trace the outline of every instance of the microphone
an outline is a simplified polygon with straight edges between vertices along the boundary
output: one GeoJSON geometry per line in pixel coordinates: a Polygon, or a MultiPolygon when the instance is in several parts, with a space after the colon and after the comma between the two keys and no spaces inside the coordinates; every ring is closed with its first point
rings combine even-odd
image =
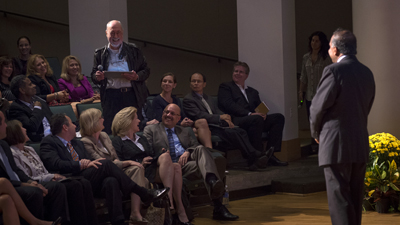
{"type": "Polygon", "coordinates": [[[103,72],[103,66],[102,65],[98,65],[97,69],[102,72],[103,72]]]}

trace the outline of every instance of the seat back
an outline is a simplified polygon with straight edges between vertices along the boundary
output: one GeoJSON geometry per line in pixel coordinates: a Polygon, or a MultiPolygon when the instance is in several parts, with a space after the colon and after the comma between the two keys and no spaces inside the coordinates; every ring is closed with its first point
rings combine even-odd
{"type": "Polygon", "coordinates": [[[103,111],[101,106],[101,102],[97,102],[99,103],[94,103],[82,104],[78,104],[76,105],[78,114],[78,118],[81,114],[81,113],[87,109],[92,108],[96,108],[100,110],[102,113],[103,111]]]}
{"type": "Polygon", "coordinates": [[[53,114],[64,113],[70,118],[73,123],[77,121],[77,118],[73,110],[71,105],[67,105],[51,106],[49,107],[53,114]]]}
{"type": "Polygon", "coordinates": [[[53,77],[54,75],[57,81],[60,77],[61,73],[61,66],[60,62],[57,57],[46,57],[46,59],[49,63],[49,65],[52,69],[53,71],[53,77]]]}

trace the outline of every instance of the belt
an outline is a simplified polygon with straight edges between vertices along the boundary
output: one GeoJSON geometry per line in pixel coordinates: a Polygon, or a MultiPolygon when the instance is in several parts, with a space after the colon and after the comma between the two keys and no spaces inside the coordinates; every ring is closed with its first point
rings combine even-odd
{"type": "Polygon", "coordinates": [[[124,87],[119,89],[121,90],[119,91],[124,92],[128,92],[132,90],[132,87],[124,87]]]}
{"type": "Polygon", "coordinates": [[[118,89],[110,88],[105,90],[107,91],[111,91],[115,93],[116,92],[124,92],[122,93],[131,91],[134,89],[131,87],[124,87],[122,88],[116,88],[118,89]]]}

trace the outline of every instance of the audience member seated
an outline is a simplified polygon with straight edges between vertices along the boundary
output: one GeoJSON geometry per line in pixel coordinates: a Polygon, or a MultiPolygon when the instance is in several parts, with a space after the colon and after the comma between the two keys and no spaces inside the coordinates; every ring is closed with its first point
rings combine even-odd
{"type": "MultiPolygon", "coordinates": [[[[254,112],[261,102],[258,91],[253,88],[246,86],[245,82],[249,75],[250,70],[248,65],[244,62],[235,62],[234,68],[231,82],[222,83],[219,88],[218,99],[219,108],[224,112],[230,115],[234,124],[247,131],[248,136],[254,148],[263,152],[262,133],[264,131],[268,132],[267,147],[266,146],[267,151],[272,147],[274,148],[274,152],[280,152],[281,150],[283,128],[284,128],[285,119],[283,115],[279,113],[270,114],[268,115],[254,112]]],[[[281,161],[272,154],[267,164],[278,166],[285,166],[289,163],[281,161]]]]}
{"type": "Polygon", "coordinates": [[[6,138],[6,131],[7,123],[6,125],[4,114],[0,111],[0,165],[0,177],[8,179],[15,188],[29,210],[36,218],[49,220],[50,221],[56,221],[60,216],[65,219],[66,217],[66,189],[62,184],[53,181],[41,183],[30,179],[22,170],[17,167],[10,149],[9,145],[2,139],[6,138]]]}
{"type": "Polygon", "coordinates": [[[64,114],[55,114],[51,120],[51,130],[52,134],[43,139],[40,146],[40,155],[43,162],[47,169],[51,171],[59,171],[62,173],[71,173],[75,176],[82,176],[90,181],[94,195],[105,197],[111,223],[114,225],[124,224],[125,219],[122,208],[122,196],[131,196],[135,194],[139,195],[144,204],[147,205],[154,201],[164,197],[168,193],[169,188],[158,190],[153,189],[149,190],[136,184],[120,169],[111,161],[101,158],[94,160],[90,157],[83,144],[80,140],[75,139],[75,126],[69,117],[64,114]]]}
{"type": "Polygon", "coordinates": [[[19,225],[20,221],[19,217],[22,217],[28,224],[33,225],[61,225],[60,219],[54,222],[44,221],[37,218],[33,215],[31,213],[28,209],[15,189],[10,182],[5,178],[0,178],[0,212],[2,213],[3,225],[19,225]]]}
{"type": "Polygon", "coordinates": [[[114,118],[112,125],[112,131],[114,136],[112,143],[118,155],[121,160],[131,160],[139,162],[141,166],[146,168],[146,177],[152,182],[162,183],[166,187],[170,187],[169,197],[171,209],[171,211],[174,211],[174,207],[173,200],[175,200],[178,218],[179,218],[180,224],[191,224],[189,221],[184,208],[181,197],[182,187],[182,179],[181,166],[177,163],[172,163],[172,162],[169,152],[164,149],[157,155],[155,155],[146,138],[136,134],[139,130],[139,125],[140,121],[137,116],[137,109],[133,107],[127,107],[118,112],[114,118]]]}
{"type": "Polygon", "coordinates": [[[30,79],[23,75],[17,75],[12,81],[10,87],[12,92],[17,99],[12,103],[9,109],[9,120],[18,120],[22,123],[23,127],[27,129],[27,134],[31,141],[36,142],[40,142],[44,136],[50,135],[50,126],[49,122],[52,115],[49,107],[45,101],[39,97],[35,96],[36,92],[36,86],[32,83],[30,79]]]}
{"type": "Polygon", "coordinates": [[[28,78],[32,81],[32,83],[36,85],[37,95],[51,105],[57,104],[57,99],[61,102],[69,102],[69,96],[66,90],[60,91],[58,83],[56,79],[53,75],[53,72],[48,62],[45,57],[41,55],[35,54],[30,57],[28,61],[27,68],[27,74],[28,78]]]}
{"type": "MultiPolygon", "coordinates": [[[[161,94],[157,96],[153,99],[152,106],[154,113],[154,118],[160,122],[162,121],[163,111],[168,104],[176,104],[179,108],[183,108],[182,107],[180,99],[172,95],[172,90],[176,87],[177,83],[177,79],[176,79],[175,75],[169,72],[163,75],[161,79],[161,86],[162,90],[161,94]]],[[[207,121],[204,119],[199,119],[194,122],[185,116],[184,112],[181,110],[181,120],[177,122],[181,126],[186,127],[190,127],[194,126],[199,140],[205,147],[212,148],[211,133],[208,127],[207,121]]]]}
{"type": "Polygon", "coordinates": [[[181,166],[183,176],[189,180],[203,178],[210,197],[213,200],[214,206],[213,218],[219,220],[234,220],[238,219],[238,216],[231,214],[226,207],[222,204],[220,200],[224,192],[224,186],[223,182],[219,176],[214,160],[209,150],[205,147],[199,144],[196,139],[192,137],[190,129],[177,125],[181,118],[180,114],[181,112],[180,108],[175,104],[170,104],[163,110],[162,122],[158,124],[146,126],[144,130],[144,135],[147,139],[150,145],[150,149],[153,149],[155,156],[160,155],[164,149],[168,149],[173,163],[177,163],[181,166]]]}
{"type": "Polygon", "coordinates": [[[248,159],[248,165],[250,170],[256,170],[259,168],[266,168],[269,157],[273,154],[273,147],[266,152],[260,151],[254,148],[250,142],[248,137],[246,131],[238,127],[235,127],[231,120],[231,116],[229,114],[225,114],[220,110],[212,99],[212,98],[206,95],[203,90],[206,86],[206,77],[200,73],[195,73],[190,78],[190,85],[192,92],[186,95],[183,101],[183,107],[188,117],[194,120],[202,119],[206,119],[209,125],[212,134],[220,137],[224,141],[231,144],[231,145],[240,149],[243,157],[248,159]]]}
{"type": "Polygon", "coordinates": [[[11,93],[10,88],[10,83],[12,79],[14,76],[14,68],[13,63],[11,59],[7,57],[0,57],[0,90],[3,97],[9,101],[13,101],[17,98],[11,93]]]}
{"type": "Polygon", "coordinates": [[[13,58],[13,60],[15,68],[15,74],[18,75],[26,75],[27,71],[27,64],[28,60],[32,53],[31,50],[31,42],[29,38],[25,36],[20,36],[17,41],[17,45],[19,52],[19,56],[13,58]]]}
{"type": "Polygon", "coordinates": [[[71,55],[64,58],[62,66],[62,70],[61,77],[58,81],[58,83],[60,90],[67,90],[69,94],[69,101],[74,102],[80,102],[83,100],[90,100],[92,101],[101,99],[99,94],[94,94],[91,85],[85,76],[81,73],[82,67],[81,69],[81,64],[78,58],[71,55]]]}
{"type": "Polygon", "coordinates": [[[24,146],[29,139],[26,133],[26,130],[18,120],[12,120],[7,123],[7,129],[6,127],[7,134],[6,141],[10,146],[16,165],[27,175],[33,180],[40,182],[59,181],[66,187],[70,218],[71,224],[79,224],[83,225],[90,224],[94,225],[98,224],[95,208],[91,185],[89,181],[83,178],[81,179],[68,180],[65,176],[58,174],[53,174],[48,172],[45,167],[39,156],[31,146],[24,146]]]}
{"type": "MultiPolygon", "coordinates": [[[[137,161],[127,160],[120,161],[109,137],[105,132],[100,132],[104,129],[102,113],[99,109],[91,108],[84,111],[80,116],[80,123],[82,139],[81,139],[86,149],[93,159],[97,159],[104,158],[111,161],[138,185],[142,187],[148,187],[148,181],[145,175],[145,171],[143,165],[137,161]]],[[[140,197],[136,194],[131,194],[131,212],[130,221],[133,223],[138,221],[147,223],[148,221],[140,215],[140,197]]]]}

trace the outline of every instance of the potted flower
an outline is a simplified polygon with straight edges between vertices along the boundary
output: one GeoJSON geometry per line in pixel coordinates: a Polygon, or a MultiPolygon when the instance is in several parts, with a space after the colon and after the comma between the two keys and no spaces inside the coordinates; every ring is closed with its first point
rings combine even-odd
{"type": "MultiPolygon", "coordinates": [[[[399,174],[396,163],[393,159],[391,163],[387,162],[382,162],[379,166],[377,163],[379,159],[377,157],[373,164],[373,169],[366,172],[365,180],[365,184],[367,187],[368,195],[374,198],[374,202],[378,203],[376,208],[379,213],[384,213],[388,211],[390,204],[391,199],[399,199],[396,191],[400,191],[400,187],[399,174]]],[[[398,206],[393,206],[396,208],[398,206]]]]}
{"type": "Polygon", "coordinates": [[[399,172],[397,166],[400,161],[400,141],[392,135],[388,133],[377,133],[369,137],[370,153],[369,155],[370,159],[367,165],[365,180],[365,187],[368,194],[366,199],[373,198],[376,203],[376,208],[378,212],[387,212],[390,202],[396,211],[397,210],[399,198],[396,192],[400,190],[399,172]]]}

